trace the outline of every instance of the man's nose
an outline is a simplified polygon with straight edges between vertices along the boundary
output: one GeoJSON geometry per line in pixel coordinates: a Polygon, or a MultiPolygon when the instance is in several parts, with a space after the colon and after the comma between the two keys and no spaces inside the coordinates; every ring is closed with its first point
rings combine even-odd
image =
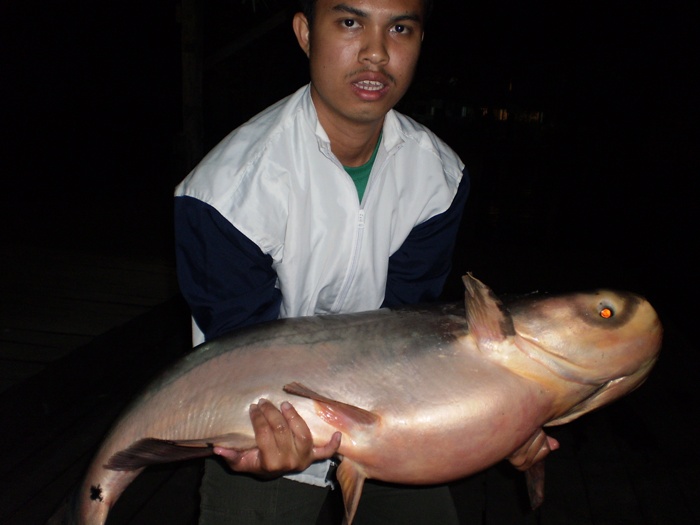
{"type": "Polygon", "coordinates": [[[366,33],[366,37],[363,43],[359,58],[361,63],[369,63],[375,65],[381,65],[386,64],[389,60],[389,53],[387,48],[386,35],[383,30],[378,29],[366,33]]]}

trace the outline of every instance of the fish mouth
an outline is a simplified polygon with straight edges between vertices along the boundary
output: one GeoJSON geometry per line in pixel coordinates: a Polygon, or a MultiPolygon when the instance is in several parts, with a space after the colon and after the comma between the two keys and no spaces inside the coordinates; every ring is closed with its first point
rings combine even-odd
{"type": "Polygon", "coordinates": [[[654,366],[657,359],[654,357],[647,361],[636,371],[630,374],[606,381],[601,384],[578,403],[565,412],[549,422],[544,426],[554,426],[564,424],[598,408],[633,391],[646,381],[651,370],[654,366]]]}

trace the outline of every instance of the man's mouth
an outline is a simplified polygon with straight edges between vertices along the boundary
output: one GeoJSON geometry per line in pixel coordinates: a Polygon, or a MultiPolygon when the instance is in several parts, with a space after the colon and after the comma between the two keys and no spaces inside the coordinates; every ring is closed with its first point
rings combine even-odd
{"type": "Polygon", "coordinates": [[[382,90],[385,86],[382,82],[367,80],[363,80],[365,81],[361,81],[353,83],[357,88],[369,91],[378,91],[382,90]]]}

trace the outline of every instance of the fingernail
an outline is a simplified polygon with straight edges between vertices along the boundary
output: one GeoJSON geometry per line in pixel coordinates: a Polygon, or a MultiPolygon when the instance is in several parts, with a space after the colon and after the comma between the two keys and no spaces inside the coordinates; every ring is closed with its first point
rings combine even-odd
{"type": "Polygon", "coordinates": [[[285,401],[281,404],[281,409],[284,410],[288,410],[292,408],[293,408],[291,404],[289,402],[285,401]]]}

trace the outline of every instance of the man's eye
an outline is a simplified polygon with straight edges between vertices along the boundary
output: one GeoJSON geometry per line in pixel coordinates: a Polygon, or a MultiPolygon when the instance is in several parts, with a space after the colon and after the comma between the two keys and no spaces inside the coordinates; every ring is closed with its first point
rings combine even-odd
{"type": "Polygon", "coordinates": [[[406,34],[410,33],[410,27],[400,24],[398,24],[393,27],[393,31],[398,34],[406,34]]]}
{"type": "Polygon", "coordinates": [[[346,27],[350,28],[355,26],[355,21],[351,19],[345,19],[347,20],[343,20],[343,25],[346,27]]]}

